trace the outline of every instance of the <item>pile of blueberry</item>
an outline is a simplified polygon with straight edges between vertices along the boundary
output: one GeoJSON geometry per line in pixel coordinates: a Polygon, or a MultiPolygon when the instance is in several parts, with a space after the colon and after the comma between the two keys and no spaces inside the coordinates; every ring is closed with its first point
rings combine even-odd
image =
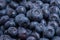
{"type": "Polygon", "coordinates": [[[0,40],[60,40],[60,0],[0,0],[0,40]]]}

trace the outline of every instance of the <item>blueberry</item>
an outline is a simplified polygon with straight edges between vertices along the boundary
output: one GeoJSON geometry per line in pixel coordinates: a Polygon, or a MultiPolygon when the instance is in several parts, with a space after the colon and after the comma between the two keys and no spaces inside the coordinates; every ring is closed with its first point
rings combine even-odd
{"type": "Polygon", "coordinates": [[[20,13],[24,13],[25,15],[26,11],[26,8],[23,6],[18,6],[16,9],[17,12],[20,13]]]}
{"type": "Polygon", "coordinates": [[[0,10],[0,16],[6,15],[6,9],[2,9],[4,10],[0,10]]]}
{"type": "Polygon", "coordinates": [[[26,15],[28,15],[26,16],[32,20],[37,21],[41,21],[39,20],[43,19],[43,17],[42,10],[38,9],[32,9],[28,11],[26,15]]]}
{"type": "Polygon", "coordinates": [[[49,19],[51,21],[58,21],[59,19],[59,18],[58,14],[54,13],[55,14],[50,14],[49,19]]]}
{"type": "Polygon", "coordinates": [[[1,38],[3,38],[3,40],[12,40],[10,36],[8,35],[1,35],[1,38]]]}
{"type": "Polygon", "coordinates": [[[27,29],[26,28],[27,32],[27,34],[26,32],[27,36],[30,36],[32,32],[31,30],[27,29]]]}
{"type": "Polygon", "coordinates": [[[36,40],[36,38],[32,36],[30,36],[25,40],[36,40]]]}
{"type": "Polygon", "coordinates": [[[52,40],[60,40],[60,37],[59,36],[55,36],[52,40]]]}
{"type": "Polygon", "coordinates": [[[16,40],[12,38],[8,35],[3,35],[3,40],[16,40]]]}
{"type": "Polygon", "coordinates": [[[47,38],[40,38],[40,40],[50,40],[47,38]]]}
{"type": "MultiPolygon", "coordinates": [[[[27,8],[28,9],[32,9],[33,5],[33,3],[30,1],[26,2],[22,2],[19,4],[27,8]]],[[[36,5],[34,5],[34,6],[35,6],[36,5]]]]}
{"type": "Polygon", "coordinates": [[[4,9],[6,6],[6,1],[4,0],[0,0],[0,9],[4,9]]]}
{"type": "Polygon", "coordinates": [[[50,11],[47,9],[42,9],[44,18],[48,18],[50,14],[50,11]]]}
{"type": "Polygon", "coordinates": [[[54,27],[54,29],[58,29],[56,28],[59,27],[58,23],[55,21],[49,21],[48,24],[49,25],[54,27]]]}
{"type": "Polygon", "coordinates": [[[18,27],[18,37],[22,39],[26,39],[27,35],[26,36],[27,30],[26,29],[22,27],[18,27]]]}
{"type": "Polygon", "coordinates": [[[15,27],[16,25],[14,21],[7,21],[4,26],[6,27],[4,28],[15,27]]]}
{"type": "Polygon", "coordinates": [[[6,16],[2,16],[0,19],[0,23],[3,24],[7,21],[9,20],[9,16],[5,15],[6,16]]]}
{"type": "Polygon", "coordinates": [[[21,13],[19,16],[18,14],[15,18],[16,24],[17,22],[20,26],[24,26],[25,27],[29,25],[30,24],[30,20],[26,17],[23,15],[22,17],[21,13]],[[20,17],[20,15],[21,15],[21,16],[20,17]]]}
{"type": "Polygon", "coordinates": [[[11,8],[7,8],[7,11],[6,12],[9,17],[15,17],[17,15],[16,11],[11,8]]]}
{"type": "Polygon", "coordinates": [[[35,21],[33,22],[31,22],[30,27],[30,29],[34,29],[38,32],[40,33],[42,30],[43,25],[42,25],[39,23],[35,21]]]}
{"type": "Polygon", "coordinates": [[[42,8],[43,2],[41,1],[36,1],[36,5],[37,3],[41,9],[42,8]]]}
{"type": "Polygon", "coordinates": [[[49,5],[50,4],[46,3],[42,5],[42,9],[46,9],[45,10],[47,9],[48,11],[49,7],[49,5]]]}
{"type": "Polygon", "coordinates": [[[13,27],[9,27],[7,31],[11,36],[16,36],[17,34],[17,28],[13,27]]]}
{"type": "Polygon", "coordinates": [[[48,27],[45,27],[43,30],[43,34],[45,37],[52,38],[54,36],[55,32],[54,28],[53,27],[48,25],[48,27]]]}
{"type": "Polygon", "coordinates": [[[31,22],[30,24],[30,28],[33,29],[38,25],[40,24],[37,22],[31,22]]]}
{"type": "Polygon", "coordinates": [[[40,37],[39,33],[35,32],[32,32],[31,36],[37,37],[35,38],[38,40],[40,37]]]}
{"type": "Polygon", "coordinates": [[[9,3],[10,7],[13,7],[11,8],[16,9],[18,7],[18,3],[17,3],[13,1],[11,1],[10,5],[9,3]]]}
{"type": "Polygon", "coordinates": [[[57,27],[56,31],[56,35],[60,36],[60,30],[59,32],[60,28],[60,27],[57,27]]]}
{"type": "Polygon", "coordinates": [[[35,30],[39,33],[40,33],[44,30],[42,29],[46,26],[43,24],[38,24],[35,28],[35,30]]]}
{"type": "Polygon", "coordinates": [[[50,3],[51,6],[56,6],[57,4],[56,0],[51,0],[50,3]]]}
{"type": "Polygon", "coordinates": [[[49,9],[51,13],[58,13],[59,12],[59,8],[56,6],[51,6],[49,9]]]}

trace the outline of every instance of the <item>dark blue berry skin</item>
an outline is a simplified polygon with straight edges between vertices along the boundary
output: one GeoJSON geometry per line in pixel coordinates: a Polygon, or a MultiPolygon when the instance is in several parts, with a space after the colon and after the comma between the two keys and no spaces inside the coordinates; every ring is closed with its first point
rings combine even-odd
{"type": "Polygon", "coordinates": [[[35,9],[40,8],[38,9],[42,8],[36,3],[32,3],[31,9],[35,9]]]}
{"type": "Polygon", "coordinates": [[[5,22],[9,20],[9,16],[5,15],[6,16],[2,16],[0,19],[0,24],[4,24],[5,22]]]}
{"type": "Polygon", "coordinates": [[[19,14],[15,17],[19,18],[17,17],[25,17],[25,15],[23,14],[19,14]]]}
{"type": "Polygon", "coordinates": [[[18,37],[22,39],[26,39],[27,35],[25,34],[27,34],[27,30],[26,29],[22,27],[18,27],[18,37]]]}
{"type": "Polygon", "coordinates": [[[42,19],[40,23],[46,26],[47,25],[46,20],[42,19]]]}
{"type": "Polygon", "coordinates": [[[38,40],[39,40],[40,36],[39,33],[35,32],[33,32],[32,31],[31,36],[33,36],[38,40]]]}
{"type": "Polygon", "coordinates": [[[0,40],[60,40],[60,0],[0,0],[0,40]]]}
{"type": "Polygon", "coordinates": [[[2,40],[16,40],[12,38],[8,35],[1,35],[0,37],[4,39],[2,40]]]}
{"type": "Polygon", "coordinates": [[[27,30],[26,34],[28,35],[26,36],[30,36],[32,32],[32,30],[26,29],[27,30]]]}
{"type": "Polygon", "coordinates": [[[22,2],[19,4],[27,8],[28,9],[30,9],[32,5],[32,2],[28,1],[29,2],[22,2]]]}
{"type": "Polygon", "coordinates": [[[60,37],[59,36],[55,36],[52,40],[60,40],[60,37]]]}
{"type": "Polygon", "coordinates": [[[42,8],[43,2],[41,1],[36,1],[36,5],[37,3],[41,9],[42,8]]]}
{"type": "Polygon", "coordinates": [[[31,9],[33,10],[29,10],[26,15],[28,15],[26,16],[32,20],[37,21],[41,21],[39,20],[43,19],[43,17],[42,10],[38,9],[31,9]]]}
{"type": "Polygon", "coordinates": [[[36,38],[32,36],[30,36],[25,40],[36,40],[36,38]]]}
{"type": "Polygon", "coordinates": [[[4,9],[6,6],[6,1],[4,0],[0,0],[0,9],[4,9]]]}
{"type": "Polygon", "coordinates": [[[13,1],[12,0],[10,4],[9,2],[10,7],[13,7],[11,8],[16,9],[18,7],[18,3],[17,3],[13,1]]]}
{"type": "Polygon", "coordinates": [[[40,33],[44,30],[42,29],[46,26],[43,24],[38,24],[35,28],[35,30],[39,33],[40,33]]]}
{"type": "Polygon", "coordinates": [[[35,21],[33,22],[31,22],[30,27],[30,29],[35,29],[39,34],[42,30],[42,27],[44,26],[39,23],[35,21]]]}
{"type": "Polygon", "coordinates": [[[47,38],[41,38],[38,40],[50,40],[47,38]]]}
{"type": "Polygon", "coordinates": [[[31,10],[29,9],[37,8],[41,8],[39,4],[38,6],[38,3],[33,3],[30,1],[26,2],[23,2],[19,4],[23,6],[27,8],[25,9],[31,10]]]}
{"type": "Polygon", "coordinates": [[[50,14],[50,11],[47,9],[42,9],[43,11],[44,18],[48,18],[50,14]]]}
{"type": "Polygon", "coordinates": [[[48,25],[53,26],[56,31],[57,27],[59,27],[58,23],[55,21],[50,21],[49,20],[48,25]]]}
{"type": "Polygon", "coordinates": [[[10,18],[9,21],[15,21],[15,19],[14,18],[10,18]]]}
{"type": "Polygon", "coordinates": [[[3,35],[4,32],[1,30],[0,31],[0,36],[3,35]]]}
{"type": "Polygon", "coordinates": [[[51,6],[56,6],[57,4],[56,0],[51,0],[50,5],[51,6]]]}
{"type": "Polygon", "coordinates": [[[56,6],[51,6],[49,9],[51,13],[58,13],[59,12],[59,8],[56,6]]]}
{"type": "Polygon", "coordinates": [[[49,9],[49,5],[50,4],[47,3],[43,4],[42,10],[44,18],[45,18],[49,17],[50,13],[49,9]]]}
{"type": "Polygon", "coordinates": [[[43,34],[45,37],[52,38],[54,36],[55,32],[54,28],[51,26],[47,26],[49,27],[45,27],[43,30],[43,34]]]}
{"type": "Polygon", "coordinates": [[[11,37],[8,35],[1,35],[0,37],[4,39],[2,40],[11,40],[11,37]]]}
{"type": "Polygon", "coordinates": [[[0,16],[6,15],[6,9],[2,9],[4,10],[0,10],[0,16]]]}
{"type": "Polygon", "coordinates": [[[4,26],[0,26],[0,30],[4,32],[5,28],[4,30],[4,26]]]}
{"type": "Polygon", "coordinates": [[[9,35],[10,34],[12,36],[16,36],[17,34],[17,28],[13,27],[9,27],[7,31],[9,35]]]}
{"type": "Polygon", "coordinates": [[[4,26],[6,27],[4,28],[15,27],[16,25],[14,21],[7,21],[4,26]]]}
{"type": "Polygon", "coordinates": [[[60,9],[60,0],[56,0],[57,5],[60,9]]]}
{"type": "Polygon", "coordinates": [[[59,18],[58,14],[54,13],[55,14],[50,14],[49,19],[51,21],[58,21],[59,19],[59,18]]]}
{"type": "Polygon", "coordinates": [[[17,12],[11,8],[7,8],[6,10],[6,14],[10,17],[14,18],[17,14],[17,12]]]}
{"type": "Polygon", "coordinates": [[[56,35],[60,36],[60,27],[57,27],[56,31],[56,35]]]}
{"type": "Polygon", "coordinates": [[[30,27],[28,28],[33,29],[38,25],[39,25],[39,23],[35,21],[36,22],[31,22],[30,25],[30,27]]]}
{"type": "Polygon", "coordinates": [[[26,8],[23,6],[18,6],[16,9],[17,13],[21,13],[25,14],[26,12],[26,8]]]}
{"type": "Polygon", "coordinates": [[[24,26],[25,27],[29,25],[30,24],[30,20],[26,17],[23,15],[24,16],[19,16],[22,14],[18,15],[15,17],[16,24],[17,22],[20,26],[24,26]]]}
{"type": "Polygon", "coordinates": [[[49,7],[49,5],[50,4],[46,3],[42,5],[42,9],[46,9],[45,10],[47,9],[48,11],[49,7]]]}

